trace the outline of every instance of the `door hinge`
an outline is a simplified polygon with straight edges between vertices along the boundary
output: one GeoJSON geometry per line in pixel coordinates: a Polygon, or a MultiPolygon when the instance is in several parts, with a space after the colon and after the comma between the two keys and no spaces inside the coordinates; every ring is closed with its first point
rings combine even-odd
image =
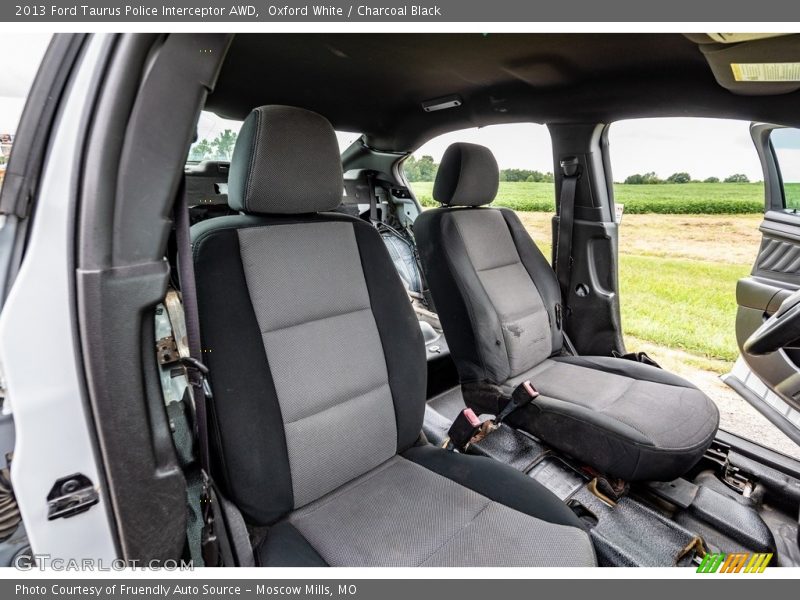
{"type": "Polygon", "coordinates": [[[99,495],[92,481],[83,474],[78,473],[61,478],[56,481],[47,497],[48,509],[48,520],[53,520],[59,518],[68,518],[86,511],[99,502],[99,495]]]}

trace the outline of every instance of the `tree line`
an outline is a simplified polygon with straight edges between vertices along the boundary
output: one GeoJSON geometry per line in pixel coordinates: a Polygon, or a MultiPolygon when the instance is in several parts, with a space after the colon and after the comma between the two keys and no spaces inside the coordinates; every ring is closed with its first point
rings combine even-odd
{"type": "Polygon", "coordinates": [[[237,133],[230,129],[226,129],[218,134],[212,141],[205,138],[195,142],[190,149],[188,160],[191,162],[200,162],[204,160],[211,160],[230,161],[237,138],[237,133]]]}
{"type": "MultiPolygon", "coordinates": [[[[701,181],[692,178],[688,172],[677,172],[662,180],[654,171],[642,174],[634,174],[626,178],[624,183],[633,185],[648,184],[718,183],[751,183],[746,174],[736,173],[722,179],[716,177],[709,177],[701,181]]],[[[409,182],[429,182],[434,180],[439,166],[430,155],[424,155],[418,159],[412,155],[404,163],[404,172],[409,182]]],[[[502,169],[500,173],[500,182],[542,182],[551,183],[555,180],[552,172],[542,172],[537,170],[517,169],[502,169]]]]}
{"type": "MultiPolygon", "coordinates": [[[[655,172],[650,172],[643,174],[634,174],[626,178],[624,183],[636,185],[645,184],[673,184],[696,183],[720,183],[720,178],[716,177],[709,177],[701,181],[693,179],[688,172],[680,172],[674,173],[665,179],[659,178],[655,172]]],[[[744,174],[739,173],[728,176],[721,181],[724,183],[750,183],[749,178],[744,174]]]]}
{"type": "MultiPolygon", "coordinates": [[[[434,180],[439,166],[430,155],[424,155],[418,159],[412,155],[407,158],[403,165],[405,175],[409,182],[429,182],[434,180]]],[[[546,182],[551,183],[555,180],[552,172],[542,172],[537,170],[519,169],[504,169],[500,171],[500,181],[507,182],[546,182]]]]}

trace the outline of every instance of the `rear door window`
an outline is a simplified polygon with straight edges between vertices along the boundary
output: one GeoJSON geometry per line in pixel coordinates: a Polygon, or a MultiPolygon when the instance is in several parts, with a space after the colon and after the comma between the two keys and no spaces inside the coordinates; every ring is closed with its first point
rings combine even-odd
{"type": "Polygon", "coordinates": [[[783,188],[784,207],[787,211],[797,214],[800,207],[800,130],[793,128],[779,128],[771,132],[770,137],[780,171],[783,188]]]}

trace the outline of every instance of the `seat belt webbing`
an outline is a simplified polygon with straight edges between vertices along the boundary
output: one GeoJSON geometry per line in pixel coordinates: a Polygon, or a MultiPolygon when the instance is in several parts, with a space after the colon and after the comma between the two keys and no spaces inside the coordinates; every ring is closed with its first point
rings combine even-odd
{"type": "Polygon", "coordinates": [[[200,330],[196,291],[196,285],[191,245],[189,208],[186,201],[185,178],[181,184],[180,191],[174,208],[179,276],[180,280],[189,358],[185,361],[189,383],[193,392],[195,416],[195,427],[199,448],[199,458],[201,467],[206,474],[210,476],[210,455],[208,441],[207,397],[210,389],[206,381],[205,374],[206,369],[202,363],[202,348],[200,338],[200,330]]]}
{"type": "Polygon", "coordinates": [[[171,320],[175,320],[172,326],[181,361],[186,368],[192,402],[186,393],[183,401],[169,404],[167,409],[174,427],[173,438],[186,479],[189,508],[187,527],[187,541],[191,557],[205,566],[252,566],[253,559],[248,532],[238,509],[218,492],[211,476],[208,424],[209,403],[212,397],[211,388],[207,380],[208,368],[201,362],[202,350],[190,227],[190,215],[186,195],[185,178],[181,184],[173,211],[177,249],[178,269],[181,286],[181,302],[174,306],[175,298],[168,294],[165,302],[171,320]],[[194,428],[190,430],[185,412],[193,406],[194,428]],[[193,441],[196,437],[198,449],[196,462],[193,441]],[[185,333],[186,343],[179,339],[185,333]]]}
{"type": "MultiPolygon", "coordinates": [[[[580,174],[578,161],[576,157],[571,157],[561,161],[562,175],[559,209],[559,219],[557,232],[556,249],[554,264],[562,298],[562,304],[566,305],[569,297],[571,282],[571,273],[573,261],[572,250],[572,244],[574,220],[574,212],[577,184],[580,174]]],[[[560,322],[559,327],[564,328],[560,322]]],[[[562,310],[557,307],[557,312],[562,310]]],[[[561,315],[562,319],[567,315],[561,315]]]]}
{"type": "Polygon", "coordinates": [[[191,247],[190,218],[186,195],[186,183],[183,179],[174,209],[178,264],[189,357],[182,360],[185,366],[194,401],[195,433],[198,442],[200,470],[199,481],[194,477],[187,478],[190,507],[193,513],[199,497],[200,521],[190,519],[187,535],[190,546],[196,548],[199,525],[200,550],[204,566],[230,566],[236,564],[225,526],[221,519],[219,504],[211,476],[208,428],[208,403],[212,396],[207,377],[208,369],[202,362],[202,351],[194,267],[191,247]]]}

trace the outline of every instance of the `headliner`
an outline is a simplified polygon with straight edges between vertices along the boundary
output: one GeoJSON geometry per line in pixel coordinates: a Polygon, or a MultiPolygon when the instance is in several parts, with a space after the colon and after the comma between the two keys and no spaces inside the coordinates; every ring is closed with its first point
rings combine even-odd
{"type": "MultiPolygon", "coordinates": [[[[717,50],[732,50],[762,59],[777,42],[766,40],[749,45],[697,44],[704,36],[672,34],[236,34],[223,66],[214,93],[209,96],[206,108],[226,118],[243,119],[252,107],[267,104],[284,104],[304,107],[325,115],[338,130],[365,132],[368,144],[379,149],[397,151],[414,150],[425,141],[447,131],[504,122],[609,122],[629,118],[667,116],[702,116],[774,122],[800,126],[800,91],[789,91],[767,84],[754,84],[762,95],[743,95],[720,86],[701,47],[712,57],[717,50]],[[458,93],[464,101],[461,107],[430,113],[422,111],[422,101],[458,93]]],[[[798,36],[782,38],[778,52],[800,61],[798,36]]]]}

